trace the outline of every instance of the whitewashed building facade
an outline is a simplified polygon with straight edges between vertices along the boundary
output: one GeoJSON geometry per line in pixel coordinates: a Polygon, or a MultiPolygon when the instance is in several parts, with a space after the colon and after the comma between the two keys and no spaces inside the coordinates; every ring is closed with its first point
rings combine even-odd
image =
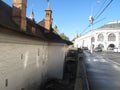
{"type": "Polygon", "coordinates": [[[116,22],[112,22],[105,25],[95,30],[93,30],[81,36],[76,39],[75,38],[74,47],[76,47],[80,48],[87,47],[89,49],[91,49],[92,46],[93,49],[97,47],[101,47],[104,51],[106,51],[110,48],[119,48],[120,46],[120,22],[118,21],[116,22]]]}
{"type": "Polygon", "coordinates": [[[55,78],[62,79],[64,70],[63,71],[64,65],[65,51],[66,51],[68,43],[72,43],[70,42],[62,39],[59,35],[55,33],[52,27],[52,10],[50,9],[49,2],[47,8],[45,11],[45,18],[43,22],[37,23],[34,21],[34,17],[28,18],[26,15],[27,0],[11,0],[14,2],[13,3],[12,7],[8,5],[3,1],[5,0],[0,0],[0,90],[38,90],[38,89],[47,79],[51,78],[55,78]]]}

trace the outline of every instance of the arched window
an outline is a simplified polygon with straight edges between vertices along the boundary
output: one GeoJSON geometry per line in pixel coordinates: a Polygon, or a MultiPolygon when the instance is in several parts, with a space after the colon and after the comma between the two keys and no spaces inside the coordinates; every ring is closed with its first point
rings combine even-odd
{"type": "Polygon", "coordinates": [[[91,39],[91,42],[95,42],[95,38],[93,36],[91,39]]]}
{"type": "Polygon", "coordinates": [[[114,33],[112,33],[108,35],[108,41],[116,41],[116,37],[114,33]]]}
{"type": "Polygon", "coordinates": [[[98,41],[103,41],[104,39],[104,38],[103,34],[99,34],[98,37],[98,41]]]}

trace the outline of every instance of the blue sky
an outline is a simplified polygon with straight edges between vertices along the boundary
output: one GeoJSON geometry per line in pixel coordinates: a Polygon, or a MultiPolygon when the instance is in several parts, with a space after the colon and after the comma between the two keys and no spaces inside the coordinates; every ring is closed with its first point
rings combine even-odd
{"type": "MultiPolygon", "coordinates": [[[[90,30],[90,28],[89,28],[85,30],[86,26],[87,27],[89,23],[88,17],[92,14],[94,18],[98,12],[98,15],[102,9],[111,1],[109,0],[50,0],[50,5],[53,12],[52,16],[53,18],[53,26],[56,25],[57,25],[60,32],[63,33],[64,33],[71,39],[77,34],[75,33],[81,34],[81,32],[83,32],[82,34],[90,30]],[[106,1],[106,2],[104,5],[103,3],[106,1]]],[[[94,29],[99,27],[109,22],[120,20],[120,0],[113,0],[113,2],[111,4],[99,18],[95,22],[102,20],[98,23],[97,23],[94,25],[93,26],[94,29]]],[[[47,6],[47,0],[27,0],[27,17],[29,17],[32,10],[32,9],[34,10],[35,20],[38,22],[45,18],[45,10],[47,6]]],[[[5,2],[11,6],[12,6],[12,0],[2,0],[5,2]]]]}

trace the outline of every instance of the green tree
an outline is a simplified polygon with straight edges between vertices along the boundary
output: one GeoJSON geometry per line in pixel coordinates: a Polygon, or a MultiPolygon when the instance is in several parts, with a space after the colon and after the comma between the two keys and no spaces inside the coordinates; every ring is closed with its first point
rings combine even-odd
{"type": "Polygon", "coordinates": [[[58,27],[55,25],[53,28],[55,32],[55,33],[59,34],[62,39],[69,40],[69,39],[64,33],[60,33],[58,27]]]}
{"type": "Polygon", "coordinates": [[[53,28],[56,33],[59,34],[59,30],[57,26],[55,25],[53,28]]]}
{"type": "Polygon", "coordinates": [[[62,39],[69,40],[69,38],[63,33],[60,34],[60,35],[62,39]]]}

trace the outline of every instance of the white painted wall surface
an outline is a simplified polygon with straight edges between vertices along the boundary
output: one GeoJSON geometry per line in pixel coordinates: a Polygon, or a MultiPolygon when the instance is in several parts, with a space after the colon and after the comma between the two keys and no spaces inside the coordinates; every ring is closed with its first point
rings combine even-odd
{"type": "Polygon", "coordinates": [[[47,46],[39,45],[30,45],[20,44],[0,43],[0,90],[21,90],[21,88],[25,88],[25,90],[36,90],[36,86],[37,88],[39,84],[40,86],[40,81],[47,78],[48,55],[47,46]],[[8,81],[8,86],[4,85],[6,84],[6,78],[8,81]]]}
{"type": "Polygon", "coordinates": [[[9,32],[8,33],[4,32],[0,32],[0,90],[20,90],[23,88],[26,90],[37,90],[37,88],[41,83],[41,82],[46,80],[48,78],[57,78],[62,79],[63,75],[64,60],[65,54],[65,49],[64,44],[52,43],[48,44],[48,42],[30,37],[26,35],[22,35],[17,33],[9,32]],[[5,82],[9,81],[8,82],[8,83],[5,82]],[[6,85],[7,84],[9,85],[6,85]]]}
{"type": "Polygon", "coordinates": [[[49,48],[48,59],[49,57],[48,64],[49,62],[48,68],[49,66],[48,70],[48,74],[49,78],[55,78],[62,79],[63,77],[63,71],[64,65],[65,53],[65,49],[64,44],[60,45],[62,44],[53,44],[48,47],[49,48]]]}

